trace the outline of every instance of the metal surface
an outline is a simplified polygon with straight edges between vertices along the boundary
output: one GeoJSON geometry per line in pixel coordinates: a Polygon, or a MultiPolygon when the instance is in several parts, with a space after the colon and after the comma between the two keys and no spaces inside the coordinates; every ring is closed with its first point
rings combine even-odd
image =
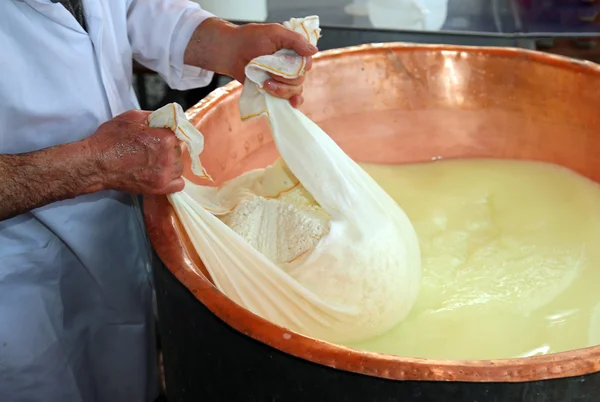
{"type": "MultiPolygon", "coordinates": [[[[321,126],[351,157],[360,162],[393,163],[419,162],[441,157],[490,157],[540,160],[561,164],[600,182],[600,116],[597,105],[600,94],[600,67],[591,63],[519,49],[387,44],[362,46],[325,52],[317,56],[306,84],[304,112],[321,126]]],[[[239,334],[232,339],[255,338],[247,345],[279,357],[281,351],[298,370],[318,370],[309,361],[333,368],[351,378],[373,377],[415,381],[452,381],[482,383],[517,383],[582,376],[600,371],[600,347],[596,347],[532,358],[486,361],[459,361],[416,359],[358,351],[298,335],[282,336],[291,332],[263,320],[235,304],[214,288],[165,197],[147,197],[145,201],[145,216],[152,242],[164,263],[202,304],[239,334]],[[364,374],[357,377],[347,372],[364,374]]],[[[216,91],[189,111],[189,115],[206,137],[203,164],[219,184],[250,169],[264,166],[274,160],[276,153],[265,120],[240,121],[237,103],[241,88],[236,82],[216,91]]],[[[228,361],[200,354],[196,357],[222,366],[226,364],[239,365],[251,371],[252,360],[228,361]]],[[[199,333],[214,331],[217,319],[203,323],[190,316],[199,333]]],[[[561,384],[583,390],[584,380],[570,380],[561,384]]],[[[180,312],[162,311],[161,319],[170,322],[171,313],[181,318],[180,312]]],[[[522,399],[529,401],[592,400],[591,399],[522,399]]],[[[443,400],[485,400],[510,401],[519,399],[458,399],[449,397],[443,400]]],[[[392,381],[389,389],[406,386],[392,381]]],[[[449,390],[449,384],[430,387],[449,390]]],[[[187,354],[190,344],[180,346],[187,354]]],[[[208,353],[196,344],[199,353],[208,353]]],[[[238,345],[223,346],[237,349],[238,345]]]]}

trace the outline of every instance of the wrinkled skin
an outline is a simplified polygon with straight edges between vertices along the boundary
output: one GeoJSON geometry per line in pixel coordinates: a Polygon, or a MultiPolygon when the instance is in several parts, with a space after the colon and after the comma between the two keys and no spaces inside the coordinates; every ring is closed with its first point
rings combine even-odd
{"type": "MultiPolygon", "coordinates": [[[[307,58],[306,71],[310,70],[312,63],[312,56],[319,50],[307,42],[303,36],[287,29],[279,24],[250,24],[239,26],[234,25],[216,18],[211,18],[202,23],[194,33],[186,50],[184,58],[185,63],[227,75],[243,83],[245,78],[244,68],[253,58],[264,55],[272,54],[281,49],[292,49],[299,55],[307,58]]],[[[264,84],[266,91],[275,96],[289,100],[295,108],[303,103],[302,92],[303,76],[293,80],[274,76],[264,84]]]]}
{"type": "Polygon", "coordinates": [[[92,152],[97,160],[105,187],[136,194],[167,194],[180,191],[184,188],[183,178],[182,147],[181,143],[169,129],[150,128],[147,124],[147,119],[150,113],[146,111],[128,111],[103,124],[87,141],[92,152]]]}
{"type": "MultiPolygon", "coordinates": [[[[301,56],[307,57],[306,72],[312,68],[312,57],[318,49],[311,45],[299,34],[291,31],[278,24],[250,24],[238,28],[239,32],[238,57],[232,59],[234,63],[231,69],[230,76],[243,83],[245,78],[244,68],[253,58],[263,55],[272,54],[281,49],[292,49],[301,56]]],[[[302,86],[305,76],[294,79],[286,79],[272,74],[272,79],[265,83],[265,90],[272,95],[280,98],[289,99],[292,106],[297,107],[303,103],[302,86]]]]}

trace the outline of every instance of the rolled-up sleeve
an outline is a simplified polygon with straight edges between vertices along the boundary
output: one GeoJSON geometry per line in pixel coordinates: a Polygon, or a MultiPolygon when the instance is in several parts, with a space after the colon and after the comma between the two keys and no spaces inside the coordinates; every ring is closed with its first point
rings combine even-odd
{"type": "Polygon", "coordinates": [[[129,6],[127,18],[128,33],[134,59],[146,67],[158,73],[172,89],[185,90],[205,86],[209,84],[213,76],[212,72],[194,66],[184,65],[184,52],[193,33],[200,23],[214,15],[204,10],[196,3],[185,0],[132,0],[129,6]]]}

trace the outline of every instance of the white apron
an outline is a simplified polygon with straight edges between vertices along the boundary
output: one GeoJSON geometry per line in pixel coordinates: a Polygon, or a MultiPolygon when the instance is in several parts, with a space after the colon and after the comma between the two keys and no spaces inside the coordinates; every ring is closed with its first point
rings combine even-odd
{"type": "MultiPolygon", "coordinates": [[[[112,190],[49,205],[0,223],[0,402],[121,402],[152,401],[157,395],[155,345],[150,275],[151,256],[139,208],[132,196],[112,190]]],[[[1,0],[0,8],[0,154],[22,153],[81,139],[93,133],[102,123],[127,110],[139,107],[132,89],[132,58],[157,71],[177,90],[208,85],[212,73],[183,65],[183,51],[194,29],[209,15],[193,2],[174,0],[83,0],[87,33],[63,6],[46,0],[1,0]]]]}

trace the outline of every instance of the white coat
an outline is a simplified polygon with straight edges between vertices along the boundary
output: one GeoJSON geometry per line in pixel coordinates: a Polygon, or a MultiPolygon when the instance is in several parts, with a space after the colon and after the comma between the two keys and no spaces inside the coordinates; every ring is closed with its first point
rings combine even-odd
{"type": "MultiPolygon", "coordinates": [[[[139,208],[133,197],[116,191],[105,191],[49,205],[0,223],[0,402],[151,402],[157,395],[156,366],[150,270],[151,258],[139,208]]],[[[183,53],[193,31],[209,15],[194,3],[183,0],[83,0],[87,33],[63,6],[47,0],[0,0],[0,154],[22,153],[82,139],[93,133],[100,124],[125,111],[139,107],[132,88],[132,58],[156,71],[176,90],[208,85],[212,73],[183,64],[183,53]]]]}

